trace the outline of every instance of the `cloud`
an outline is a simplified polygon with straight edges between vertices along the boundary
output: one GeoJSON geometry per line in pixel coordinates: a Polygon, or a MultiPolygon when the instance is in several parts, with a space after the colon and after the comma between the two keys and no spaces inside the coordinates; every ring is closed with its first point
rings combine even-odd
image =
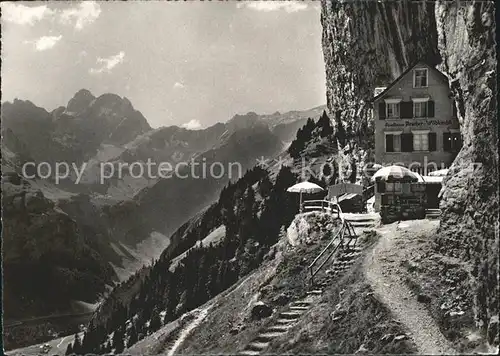
{"type": "Polygon", "coordinates": [[[6,2],[1,4],[2,14],[2,18],[6,21],[21,25],[28,25],[32,26],[37,22],[47,19],[57,19],[63,24],[74,26],[75,29],[80,30],[87,25],[92,23],[101,15],[101,7],[96,1],[82,1],[81,3],[63,10],[51,10],[47,5],[37,6],[27,6],[20,4],[16,4],[12,2],[6,2]]]}
{"type": "Polygon", "coordinates": [[[60,15],[60,21],[65,24],[74,24],[75,29],[80,30],[85,26],[92,23],[99,17],[101,13],[101,9],[99,4],[93,1],[83,1],[78,6],[63,10],[60,15]]]}
{"type": "Polygon", "coordinates": [[[185,85],[183,83],[179,82],[175,82],[173,86],[174,89],[181,89],[185,87],[185,85]]]}
{"type": "Polygon", "coordinates": [[[237,8],[246,8],[258,11],[268,12],[280,10],[284,10],[288,13],[292,13],[308,9],[308,4],[304,2],[292,1],[246,1],[237,4],[237,8]]]}
{"type": "Polygon", "coordinates": [[[6,2],[1,4],[2,17],[5,21],[10,22],[21,25],[28,25],[32,26],[37,22],[42,20],[45,18],[51,17],[54,13],[54,11],[50,9],[45,5],[39,6],[26,6],[21,4],[17,4],[12,2],[6,2]]]}
{"type": "Polygon", "coordinates": [[[199,120],[192,119],[192,120],[188,122],[183,124],[182,127],[183,127],[190,130],[194,130],[199,129],[201,128],[201,124],[199,120]]]}
{"type": "Polygon", "coordinates": [[[58,36],[43,36],[36,40],[28,41],[24,41],[24,43],[27,43],[34,44],[35,49],[38,51],[42,51],[53,48],[62,38],[62,34],[58,36]]]}
{"type": "Polygon", "coordinates": [[[96,59],[96,63],[101,65],[96,68],[92,68],[88,71],[93,74],[97,73],[101,73],[105,71],[107,72],[111,72],[111,70],[119,64],[123,62],[125,56],[125,52],[121,50],[118,54],[111,56],[107,58],[103,58],[99,57],[96,59]]]}

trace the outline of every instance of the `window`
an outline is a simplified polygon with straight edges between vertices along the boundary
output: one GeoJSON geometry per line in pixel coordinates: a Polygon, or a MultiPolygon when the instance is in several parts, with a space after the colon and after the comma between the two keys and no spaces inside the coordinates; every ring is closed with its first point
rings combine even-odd
{"type": "Polygon", "coordinates": [[[429,150],[428,139],[428,133],[415,133],[414,131],[413,136],[413,150],[416,151],[427,151],[429,150]]]}
{"type": "Polygon", "coordinates": [[[401,136],[401,151],[404,152],[413,152],[413,137],[412,133],[403,133],[401,136]]]}
{"type": "Polygon", "coordinates": [[[393,139],[393,144],[394,152],[401,152],[401,135],[399,134],[395,135],[392,135],[393,139]]]}
{"type": "Polygon", "coordinates": [[[395,204],[394,194],[385,194],[383,195],[382,196],[382,205],[388,205],[390,206],[395,204]]]}
{"type": "Polygon", "coordinates": [[[411,191],[414,192],[425,192],[425,184],[419,183],[412,183],[411,186],[411,191]]]}
{"type": "Polygon", "coordinates": [[[385,145],[386,151],[387,152],[401,152],[401,134],[402,133],[399,132],[395,133],[389,133],[391,134],[386,133],[385,139],[386,139],[385,145]]]}
{"type": "Polygon", "coordinates": [[[414,88],[419,88],[426,87],[428,86],[427,77],[428,72],[426,68],[423,68],[419,69],[415,69],[414,72],[414,88]]]}
{"type": "Polygon", "coordinates": [[[446,132],[444,133],[443,134],[443,148],[445,152],[459,152],[462,146],[462,141],[461,136],[459,132],[446,132]]]}
{"type": "Polygon", "coordinates": [[[413,165],[409,168],[410,170],[411,171],[415,173],[421,174],[423,173],[423,169],[419,163],[414,165],[413,165]]]}
{"type": "Polygon", "coordinates": [[[414,102],[413,105],[414,117],[420,118],[423,117],[427,117],[427,102],[414,102]]]}
{"type": "Polygon", "coordinates": [[[387,103],[386,107],[387,109],[387,118],[399,118],[400,114],[399,113],[399,103],[387,103]]]}
{"type": "Polygon", "coordinates": [[[395,182],[391,183],[387,182],[386,185],[386,192],[401,192],[402,190],[402,183],[400,182],[395,182]]]}

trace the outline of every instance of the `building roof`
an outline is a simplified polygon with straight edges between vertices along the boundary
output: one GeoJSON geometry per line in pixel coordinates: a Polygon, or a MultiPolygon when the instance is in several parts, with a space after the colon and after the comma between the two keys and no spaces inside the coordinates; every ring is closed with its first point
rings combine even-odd
{"type": "Polygon", "coordinates": [[[440,71],[425,61],[419,59],[411,65],[397,78],[391,83],[381,92],[377,95],[371,100],[373,102],[379,99],[385,95],[393,86],[405,76],[415,67],[420,64],[424,64],[433,70],[437,72],[446,83],[448,82],[448,78],[440,71]]]}

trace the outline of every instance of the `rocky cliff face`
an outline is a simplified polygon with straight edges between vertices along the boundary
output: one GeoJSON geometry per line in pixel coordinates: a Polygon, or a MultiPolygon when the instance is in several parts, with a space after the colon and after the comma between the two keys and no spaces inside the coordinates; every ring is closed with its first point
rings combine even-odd
{"type": "Polygon", "coordinates": [[[321,20],[323,27],[323,49],[326,67],[327,105],[330,113],[341,111],[342,121],[353,126],[353,130],[371,124],[371,113],[368,101],[373,97],[374,88],[386,84],[394,79],[416,59],[423,57],[434,64],[438,62],[437,43],[437,35],[435,31],[434,6],[429,3],[391,2],[351,2],[323,1],[321,20]]]}
{"type": "Polygon", "coordinates": [[[475,267],[473,287],[477,296],[475,309],[478,325],[486,328],[491,321],[498,320],[498,285],[497,281],[498,239],[495,232],[498,215],[498,168],[496,102],[496,64],[494,40],[495,32],[494,2],[444,2],[429,3],[395,2],[339,2],[330,0],[322,2],[323,47],[326,69],[327,89],[327,104],[330,112],[341,112],[342,119],[353,124],[353,129],[370,124],[370,114],[368,101],[372,96],[374,88],[393,80],[416,59],[424,59],[437,66],[449,79],[451,89],[457,103],[464,144],[445,181],[445,190],[442,204],[443,214],[440,233],[436,240],[438,248],[471,261],[475,267]]]}

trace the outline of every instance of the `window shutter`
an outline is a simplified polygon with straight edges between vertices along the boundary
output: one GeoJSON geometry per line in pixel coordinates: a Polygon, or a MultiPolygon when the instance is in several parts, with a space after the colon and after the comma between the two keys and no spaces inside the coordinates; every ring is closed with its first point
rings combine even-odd
{"type": "Polygon", "coordinates": [[[430,132],[428,135],[428,139],[429,151],[436,151],[437,141],[437,137],[435,132],[430,132]]]}
{"type": "Polygon", "coordinates": [[[402,101],[400,104],[400,110],[401,110],[400,114],[401,118],[406,119],[412,118],[413,116],[413,105],[412,101],[402,101]]]}
{"type": "Polygon", "coordinates": [[[383,101],[379,103],[379,119],[383,120],[384,119],[386,118],[386,105],[384,101],[383,101]]]}
{"type": "Polygon", "coordinates": [[[445,132],[444,134],[443,132],[443,148],[445,152],[447,152],[451,151],[451,133],[449,133],[445,132]]]}
{"type": "Polygon", "coordinates": [[[459,151],[462,147],[463,143],[462,142],[462,138],[460,133],[455,134],[457,135],[457,150],[459,151]]]}
{"type": "Polygon", "coordinates": [[[433,118],[435,115],[435,108],[434,101],[429,100],[427,103],[427,109],[428,111],[427,116],[431,118],[433,118]]]}
{"type": "Polygon", "coordinates": [[[407,133],[405,134],[401,134],[401,151],[404,152],[412,152],[413,150],[413,136],[411,133],[407,133]]]}
{"type": "Polygon", "coordinates": [[[385,134],[386,146],[386,152],[394,152],[393,137],[393,135],[391,135],[387,134],[386,136],[385,134]]]}
{"type": "Polygon", "coordinates": [[[404,152],[408,152],[408,134],[401,134],[401,151],[404,152]]]}
{"type": "Polygon", "coordinates": [[[377,192],[380,193],[384,193],[385,191],[385,182],[381,181],[378,181],[377,184],[377,192]]]}

